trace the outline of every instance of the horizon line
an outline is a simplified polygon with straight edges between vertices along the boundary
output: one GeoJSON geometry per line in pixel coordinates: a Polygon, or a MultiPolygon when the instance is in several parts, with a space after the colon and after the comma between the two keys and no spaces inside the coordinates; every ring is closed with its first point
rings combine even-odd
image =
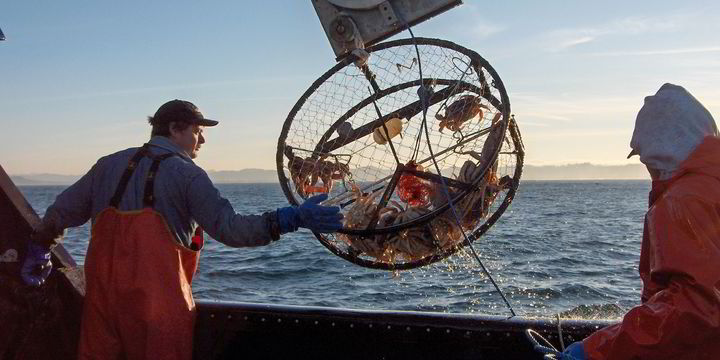
{"type": "MultiPolygon", "coordinates": [[[[577,162],[575,163],[549,164],[524,164],[524,167],[561,167],[570,166],[587,165],[599,167],[614,167],[637,166],[642,166],[642,163],[618,164],[609,164],[585,162],[577,162]]],[[[30,173],[8,173],[9,176],[33,176],[44,175],[67,176],[81,176],[85,174],[52,173],[54,172],[34,172],[30,173]]],[[[220,170],[212,169],[202,169],[208,172],[226,172],[250,170],[269,171],[277,171],[276,167],[272,169],[268,169],[249,167],[251,168],[229,169],[224,169],[220,170]]]]}

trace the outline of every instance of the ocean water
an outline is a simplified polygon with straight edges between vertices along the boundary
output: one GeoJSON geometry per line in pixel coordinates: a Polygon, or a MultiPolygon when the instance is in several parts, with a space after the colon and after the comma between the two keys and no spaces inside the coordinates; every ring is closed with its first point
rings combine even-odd
{"type": "MultiPolygon", "coordinates": [[[[515,200],[496,224],[473,246],[519,316],[553,316],[558,313],[575,318],[616,318],[638,303],[642,286],[637,272],[644,214],[646,210],[650,181],[523,181],[515,200]]],[[[326,250],[310,232],[302,230],[285,236],[270,246],[255,248],[230,248],[208,238],[193,285],[196,298],[229,301],[371,309],[411,310],[459,313],[510,314],[506,306],[473,257],[463,251],[444,261],[418,269],[393,273],[363,268],[345,261],[326,250]]],[[[288,204],[278,184],[222,184],[217,186],[239,213],[259,213],[288,204]]],[[[27,186],[20,189],[37,212],[42,215],[64,186],[27,186]]],[[[90,225],[67,230],[64,243],[77,262],[83,262],[88,243],[90,225]]]]}

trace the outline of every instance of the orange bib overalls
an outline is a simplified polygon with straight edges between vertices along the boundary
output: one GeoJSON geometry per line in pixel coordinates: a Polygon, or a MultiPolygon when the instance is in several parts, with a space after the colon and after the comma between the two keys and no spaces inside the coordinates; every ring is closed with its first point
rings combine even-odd
{"type": "Polygon", "coordinates": [[[108,208],[99,213],[92,227],[91,239],[85,262],[86,290],[78,354],[80,359],[191,359],[195,308],[191,286],[202,245],[202,231],[198,231],[193,239],[193,250],[179,244],[171,232],[163,216],[153,209],[153,187],[155,174],[161,161],[173,155],[152,156],[146,144],[134,155],[122,177],[108,208]],[[143,209],[135,211],[121,211],[117,209],[126,187],[138,163],[146,155],[153,160],[145,182],[143,209]]]}

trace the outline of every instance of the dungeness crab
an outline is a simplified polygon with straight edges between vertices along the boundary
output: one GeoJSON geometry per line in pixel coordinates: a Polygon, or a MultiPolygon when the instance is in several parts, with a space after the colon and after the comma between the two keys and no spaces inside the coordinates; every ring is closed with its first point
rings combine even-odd
{"type": "Polygon", "coordinates": [[[480,97],[472,95],[466,95],[462,96],[447,107],[444,115],[437,113],[436,118],[440,120],[439,129],[440,133],[446,127],[454,132],[459,131],[463,124],[474,117],[479,114],[482,119],[483,115],[483,109],[488,109],[488,107],[482,104],[480,97]]]}
{"type": "MultiPolygon", "coordinates": [[[[354,201],[344,217],[344,227],[348,229],[363,229],[367,228],[372,220],[378,212],[378,207],[375,201],[381,193],[381,189],[369,194],[364,194],[353,184],[354,201]]],[[[338,237],[343,240],[356,251],[360,252],[379,259],[384,259],[385,245],[377,240],[375,235],[365,236],[342,234],[338,234],[338,237]]]]}
{"type": "MultiPolygon", "coordinates": [[[[431,255],[438,249],[443,249],[457,242],[460,237],[459,228],[446,220],[435,219],[431,223],[419,225],[392,233],[363,236],[357,235],[338,234],[339,238],[345,241],[354,251],[365,254],[385,263],[392,263],[399,260],[412,261],[431,255]]],[[[395,201],[391,200],[388,206],[378,210],[378,205],[376,201],[381,192],[380,190],[370,194],[363,194],[355,187],[355,200],[350,209],[345,215],[345,227],[351,229],[366,229],[372,220],[377,218],[377,226],[384,227],[406,223],[430,212],[426,206],[411,206],[407,208],[395,201]]]]}
{"type": "Polygon", "coordinates": [[[345,164],[320,159],[308,158],[304,159],[298,156],[294,156],[289,162],[289,166],[291,177],[297,192],[302,197],[306,197],[311,194],[320,192],[327,193],[332,189],[333,180],[340,180],[349,174],[349,167],[345,164]],[[322,186],[316,186],[318,179],[322,180],[322,186]]]}

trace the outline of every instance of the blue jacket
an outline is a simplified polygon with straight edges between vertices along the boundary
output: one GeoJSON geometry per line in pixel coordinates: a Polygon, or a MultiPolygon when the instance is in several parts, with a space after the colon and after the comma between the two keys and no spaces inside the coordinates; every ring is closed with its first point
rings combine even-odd
{"type": "MultiPolygon", "coordinates": [[[[240,247],[265,245],[272,241],[270,229],[272,217],[276,216],[274,211],[259,215],[237,215],[228,200],[222,197],[205,172],[190,159],[187,154],[176,146],[167,137],[155,136],[149,142],[151,152],[156,155],[172,152],[178,154],[161,162],[155,179],[154,194],[154,209],[162,214],[179,243],[189,247],[192,236],[198,224],[213,238],[231,247],[240,247]]],[[[59,234],[69,227],[80,226],[90,219],[94,220],[101,211],[107,208],[123,173],[127,167],[130,159],[140,148],[131,148],[100,158],[87,174],[60,194],[47,210],[43,220],[43,226],[59,234]]],[[[152,160],[146,157],[140,161],[129,182],[118,209],[124,211],[142,209],[145,179],[152,160]]]]}

